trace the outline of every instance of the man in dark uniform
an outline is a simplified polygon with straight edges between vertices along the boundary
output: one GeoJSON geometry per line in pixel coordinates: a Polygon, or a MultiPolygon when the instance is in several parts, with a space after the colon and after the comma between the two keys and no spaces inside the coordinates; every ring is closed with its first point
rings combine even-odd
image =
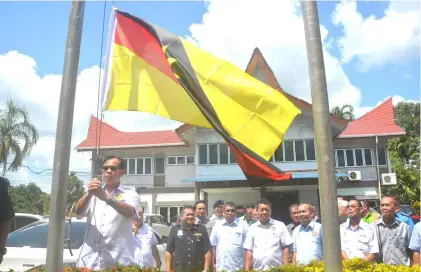
{"type": "Polygon", "coordinates": [[[9,190],[10,182],[6,179],[0,176],[0,264],[2,263],[3,257],[6,253],[6,243],[9,231],[9,220],[15,216],[11,199],[9,194],[9,190]]]}
{"type": "Polygon", "coordinates": [[[195,225],[195,212],[193,206],[184,206],[181,214],[182,218],[182,225],[177,225],[171,228],[168,239],[166,251],[166,271],[185,272],[196,272],[209,271],[211,256],[211,247],[208,234],[206,230],[203,226],[195,225]]]}

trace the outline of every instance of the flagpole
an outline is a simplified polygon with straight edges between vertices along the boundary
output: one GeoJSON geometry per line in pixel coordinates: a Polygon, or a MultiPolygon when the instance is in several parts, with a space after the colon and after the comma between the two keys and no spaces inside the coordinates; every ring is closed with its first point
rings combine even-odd
{"type": "Polygon", "coordinates": [[[71,10],[69,20],[62,81],[57,123],[52,182],[48,234],[46,268],[46,272],[56,272],[62,270],[63,262],[64,228],[68,186],[69,165],[75,97],[82,31],[84,17],[85,1],[74,0],[71,5],[71,10]]]}
{"type": "Polygon", "coordinates": [[[324,267],[326,272],[338,272],[342,270],[340,239],[339,227],[337,195],[337,186],[335,176],[333,160],[333,142],[331,130],[330,116],[323,52],[317,6],[316,0],[301,0],[304,25],[310,82],[312,101],[312,106],[316,144],[316,149],[319,178],[319,189],[321,209],[321,214],[323,225],[323,247],[324,267]]]}

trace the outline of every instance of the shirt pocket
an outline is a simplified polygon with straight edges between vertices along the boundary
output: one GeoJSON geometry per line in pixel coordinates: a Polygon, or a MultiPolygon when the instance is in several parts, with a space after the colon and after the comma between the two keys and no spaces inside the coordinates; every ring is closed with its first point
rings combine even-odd
{"type": "Polygon", "coordinates": [[[366,236],[359,236],[358,239],[358,249],[364,253],[365,254],[367,254],[369,251],[369,238],[366,236]]]}
{"type": "Polygon", "coordinates": [[[234,245],[238,247],[242,247],[244,242],[244,235],[242,231],[236,231],[234,234],[235,238],[234,236],[234,245]]]}

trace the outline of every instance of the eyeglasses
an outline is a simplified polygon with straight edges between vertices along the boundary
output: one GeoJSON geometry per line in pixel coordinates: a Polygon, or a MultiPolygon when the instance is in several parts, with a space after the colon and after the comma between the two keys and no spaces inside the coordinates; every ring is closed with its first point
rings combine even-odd
{"type": "Polygon", "coordinates": [[[103,166],[102,169],[103,171],[107,171],[109,169],[112,171],[116,171],[118,168],[115,166],[103,166]]]}
{"type": "Polygon", "coordinates": [[[228,209],[224,211],[227,213],[229,212],[234,213],[235,211],[235,209],[228,209]]]}

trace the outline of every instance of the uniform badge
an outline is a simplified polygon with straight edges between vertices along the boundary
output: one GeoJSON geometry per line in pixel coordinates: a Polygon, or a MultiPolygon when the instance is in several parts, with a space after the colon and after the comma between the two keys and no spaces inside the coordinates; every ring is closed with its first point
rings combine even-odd
{"type": "Polygon", "coordinates": [[[121,194],[117,194],[115,197],[115,200],[120,200],[121,199],[123,195],[120,193],[121,194]]]}
{"type": "Polygon", "coordinates": [[[194,236],[199,237],[203,236],[202,235],[201,233],[194,233],[194,236]]]}
{"type": "Polygon", "coordinates": [[[274,225],[272,225],[270,229],[273,231],[275,231],[276,230],[276,226],[274,225]]]}
{"type": "Polygon", "coordinates": [[[180,237],[184,236],[183,235],[183,231],[181,229],[179,230],[178,231],[177,236],[180,237]]]}
{"type": "Polygon", "coordinates": [[[315,231],[311,234],[314,236],[318,235],[317,234],[317,232],[315,231]]]}

